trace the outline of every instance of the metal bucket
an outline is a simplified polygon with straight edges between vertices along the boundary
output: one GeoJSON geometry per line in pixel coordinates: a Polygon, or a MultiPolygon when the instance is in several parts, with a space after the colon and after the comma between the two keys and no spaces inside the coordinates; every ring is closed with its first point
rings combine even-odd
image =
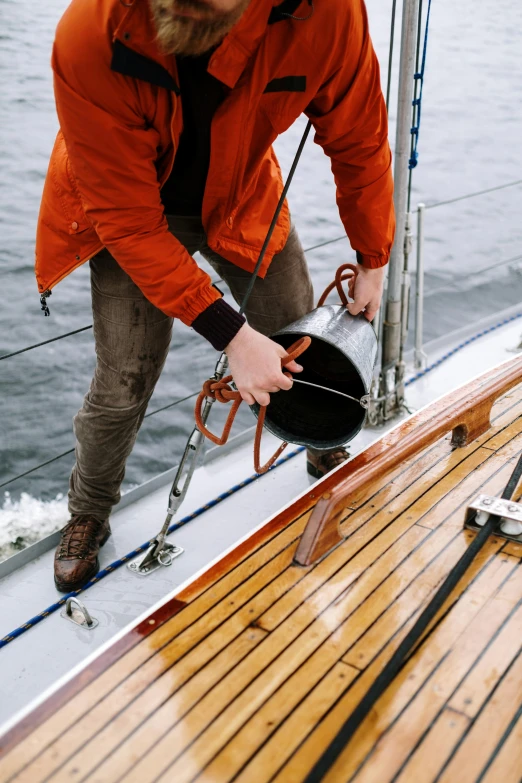
{"type": "MultiPolygon", "coordinates": [[[[307,336],[312,338],[311,346],[296,360],[303,366],[303,371],[296,375],[292,389],[272,394],[266,414],[265,427],[282,440],[319,449],[329,449],[341,446],[354,438],[363,426],[377,352],[377,340],[373,327],[363,315],[351,316],[343,305],[323,305],[274,334],[271,338],[287,349],[300,337],[307,336]]],[[[254,405],[251,410],[257,415],[260,406],[254,405]]]]}

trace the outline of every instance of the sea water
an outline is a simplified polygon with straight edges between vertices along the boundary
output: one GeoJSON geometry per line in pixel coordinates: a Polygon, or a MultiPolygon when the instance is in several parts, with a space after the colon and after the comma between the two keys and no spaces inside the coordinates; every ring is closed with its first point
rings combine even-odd
{"type": "MultiPolygon", "coordinates": [[[[419,164],[413,175],[412,207],[420,201],[430,204],[522,178],[522,59],[520,55],[522,5],[505,0],[497,2],[437,0],[433,3],[419,144],[419,164]]],[[[33,270],[35,224],[47,165],[57,126],[49,61],[54,29],[67,3],[63,0],[0,0],[0,355],[91,324],[88,271],[84,266],[58,285],[49,302],[52,316],[46,319],[40,311],[33,270]]],[[[521,186],[426,211],[426,341],[522,301],[522,253],[521,186]]],[[[92,330],[86,331],[0,363],[0,483],[73,448],[72,418],[88,388],[94,364],[92,330]]],[[[68,455],[0,490],[0,558],[60,526],[67,519],[66,494],[72,456],[68,455]]],[[[290,206],[305,249],[343,234],[328,159],[310,138],[290,192],[290,206]]],[[[124,487],[129,488],[176,464],[193,423],[192,400],[147,419],[129,462],[124,487]]],[[[197,389],[212,370],[217,356],[207,343],[181,324],[176,324],[171,353],[149,409],[153,411],[197,389]]],[[[322,290],[339,264],[354,259],[348,241],[344,240],[306,253],[317,293],[322,290]]],[[[368,0],[371,30],[386,83],[391,0],[368,0]]],[[[284,172],[288,171],[305,123],[303,117],[275,144],[284,172]]],[[[393,89],[390,114],[393,144],[396,93],[393,89]]],[[[253,423],[247,408],[237,425],[238,429],[253,423]]],[[[392,82],[396,85],[398,54],[396,47],[392,82]]]]}

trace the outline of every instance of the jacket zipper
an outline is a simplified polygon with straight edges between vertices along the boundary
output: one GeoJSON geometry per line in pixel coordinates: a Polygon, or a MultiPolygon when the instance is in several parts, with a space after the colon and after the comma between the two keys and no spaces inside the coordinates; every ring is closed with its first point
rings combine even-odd
{"type": "MultiPolygon", "coordinates": [[[[177,96],[174,94],[174,102],[172,115],[170,125],[170,132],[173,148],[173,154],[170,166],[163,178],[163,181],[159,183],[161,188],[168,178],[169,177],[173,167],[176,148],[173,129],[174,119],[175,112],[177,108],[177,96]]],[[[41,310],[44,314],[45,317],[50,316],[50,309],[47,303],[47,299],[52,295],[52,290],[49,288],[41,294],[40,299],[41,310]]],[[[54,283],[55,285],[67,275],[64,276],[54,283]]],[[[81,265],[85,261],[81,261],[77,266],[81,265]]]]}
{"type": "Polygon", "coordinates": [[[43,311],[45,316],[50,316],[50,310],[47,304],[47,300],[52,294],[52,290],[48,289],[42,293],[40,297],[41,310],[43,311]]]}

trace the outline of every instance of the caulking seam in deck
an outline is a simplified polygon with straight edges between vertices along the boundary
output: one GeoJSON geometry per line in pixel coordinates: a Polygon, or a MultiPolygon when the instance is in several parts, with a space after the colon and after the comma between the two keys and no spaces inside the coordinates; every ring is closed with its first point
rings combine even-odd
{"type": "MultiPolygon", "coordinates": [[[[390,773],[384,776],[387,781],[393,779],[400,770],[400,757],[408,758],[416,738],[422,740],[423,735],[428,732],[460,686],[496,626],[495,613],[495,600],[502,591],[502,587],[498,587],[496,596],[490,597],[467,625],[465,632],[458,635],[449,646],[443,662],[434,677],[431,686],[426,681],[405,705],[406,709],[388,729],[373,747],[370,760],[353,776],[354,780],[366,781],[374,772],[379,780],[385,770],[390,773]],[[409,740],[409,747],[405,748],[403,742],[406,735],[409,740]],[[438,695],[442,682],[442,694],[438,695]],[[449,688],[443,687],[449,682],[449,688]]],[[[520,580],[517,583],[520,588],[520,580]]]]}
{"type": "MultiPolygon", "coordinates": [[[[469,668],[463,674],[436,714],[413,746],[392,779],[393,782],[398,778],[411,759],[414,753],[425,739],[443,712],[448,709],[452,698],[461,686],[467,677],[502,631],[511,621],[516,613],[522,605],[522,597],[518,602],[513,606],[506,617],[487,640],[469,668]]],[[[451,646],[442,657],[427,678],[423,681],[398,713],[378,737],[375,744],[388,734],[412,705],[417,696],[428,684],[430,679],[443,664],[452,651],[451,646]]],[[[416,655],[431,637],[435,630],[449,615],[455,605],[455,601],[453,601],[422,642],[412,655],[416,655]]],[[[514,564],[512,569],[485,603],[483,609],[500,591],[513,575],[520,564],[514,564]]],[[[483,710],[493,691],[490,691],[488,697],[482,704],[475,718],[469,718],[463,713],[459,713],[469,721],[468,731],[483,710]]],[[[354,780],[361,769],[371,760],[372,750],[361,763],[349,780],[354,780]]],[[[464,589],[461,595],[468,591],[473,583],[490,563],[491,558],[484,567],[464,589]]],[[[496,688],[511,667],[513,660],[493,687],[496,688]]],[[[479,610],[477,616],[481,615],[479,610]]]]}
{"type": "MultiPolygon", "coordinates": [[[[262,549],[266,546],[268,546],[278,537],[284,535],[284,534],[288,528],[286,528],[286,529],[282,531],[280,530],[271,538],[265,542],[263,542],[263,546],[255,550],[249,555],[248,559],[250,559],[262,553],[262,549]]],[[[173,637],[168,639],[160,650],[167,646],[171,642],[173,637]]],[[[253,577],[261,568],[255,570],[250,574],[249,578],[253,577]]],[[[243,562],[237,564],[237,565],[233,570],[235,571],[237,568],[245,563],[245,561],[241,561],[243,562]]],[[[225,596],[219,598],[219,596],[216,600],[216,605],[220,600],[224,600],[225,596]]],[[[124,682],[124,680],[120,681],[122,682],[114,684],[114,689],[124,682]]],[[[404,471],[411,469],[411,465],[406,465],[404,471]]],[[[92,705],[91,706],[88,711],[89,711],[95,707],[98,702],[97,702],[92,705]]],[[[96,680],[94,680],[90,683],[88,687],[95,684],[96,680]]],[[[225,577],[230,576],[232,572],[228,572],[228,573],[223,576],[225,577]]],[[[238,585],[236,584],[233,588],[232,592],[237,589],[238,585]]],[[[273,557],[277,557],[280,553],[280,551],[278,551],[273,557]]],[[[148,661],[149,660],[151,659],[149,658],[156,654],[157,650],[149,657],[148,661]]],[[[145,661],[141,662],[138,666],[142,665],[146,662],[147,658],[145,661]]],[[[201,615],[194,621],[195,623],[201,616],[201,615]]],[[[39,752],[43,752],[45,748],[41,748],[43,749],[39,752]]],[[[163,631],[164,626],[159,630],[163,631]]],[[[209,607],[209,611],[214,607],[209,607]]],[[[132,672],[127,676],[132,676],[132,672]]],[[[103,671],[100,676],[103,676],[103,671]]],[[[374,497],[372,496],[373,497],[368,499],[370,500],[374,497]]],[[[441,460],[444,456],[444,454],[441,458],[441,460]]],[[[293,542],[295,542],[295,539],[293,539],[293,542]]],[[[430,466],[426,469],[428,470],[430,466]]],[[[125,678],[126,679],[129,677],[125,678]]],[[[79,715],[78,718],[80,717],[79,715]]]]}
{"type": "Polygon", "coordinates": [[[501,738],[489,760],[484,767],[476,783],[481,783],[486,775],[497,759],[504,746],[510,739],[518,723],[522,724],[522,704],[521,704],[501,738]]]}
{"type": "MultiPolygon", "coordinates": [[[[182,762],[187,759],[186,758],[186,751],[190,748],[185,748],[184,752],[183,753],[183,757],[182,762]]],[[[209,762],[210,764],[210,759],[207,759],[205,764],[201,766],[206,769],[208,765],[209,762]]],[[[170,769],[171,776],[173,773],[172,768],[168,768],[170,769]]],[[[192,752],[192,757],[194,757],[194,752],[192,752]]],[[[230,742],[232,738],[229,738],[230,742]]],[[[222,750],[222,747],[219,749],[222,750]]]]}
{"type": "MultiPolygon", "coordinates": [[[[259,549],[258,549],[251,555],[257,554],[259,553],[259,549]]],[[[412,466],[407,466],[406,470],[407,469],[411,467],[412,466]]],[[[496,436],[498,433],[493,434],[496,436]]],[[[506,426],[509,427],[509,425],[506,426]]],[[[401,490],[404,491],[404,490],[405,489],[401,490]]],[[[368,501],[365,502],[368,503],[368,501]]],[[[222,598],[221,600],[223,600],[222,598]]]]}
{"type": "MultiPolygon", "coordinates": [[[[263,671],[265,670],[263,668],[263,670],[262,669],[260,673],[258,670],[258,674],[259,674],[263,671]]],[[[438,556],[439,558],[442,553],[441,551],[438,556]]],[[[214,720],[217,719],[218,716],[217,715],[214,719],[214,720]]],[[[185,750],[184,753],[188,748],[189,747],[190,747],[189,745],[185,750]]],[[[284,684],[282,682],[280,687],[284,684]]],[[[191,709],[194,706],[196,705],[192,705],[191,709]]],[[[237,695],[239,696],[241,692],[238,694],[237,695]]],[[[420,573],[422,573],[425,569],[422,569],[424,570],[420,573]]],[[[397,597],[394,599],[397,600],[397,597]]],[[[446,548],[445,546],[444,550],[446,548]]],[[[449,543],[448,545],[450,545],[449,543]]],[[[325,639],[324,641],[326,641],[325,639]]],[[[265,668],[267,668],[266,666],[265,668]]],[[[236,697],[237,699],[237,696],[236,697]]]]}
{"type": "MultiPolygon", "coordinates": [[[[476,618],[484,608],[495,596],[499,588],[497,587],[493,592],[480,598],[480,592],[478,595],[468,588],[468,601],[466,604],[466,596],[462,594],[463,602],[458,602],[454,601],[454,608],[457,613],[457,619],[459,614],[467,619],[469,608],[474,606],[474,613],[469,622],[474,622],[476,618]],[[480,604],[477,609],[476,604],[479,597],[480,599],[480,604]]],[[[409,672],[413,670],[413,659],[412,658],[396,681],[391,687],[391,692],[385,698],[385,702],[381,709],[381,720],[387,710],[391,709],[391,704],[396,697],[397,691],[400,695],[401,690],[409,679],[409,672]]],[[[444,640],[441,650],[442,655],[442,649],[451,649],[464,634],[459,629],[460,626],[456,623],[454,618],[454,622],[449,625],[439,625],[440,631],[434,631],[436,640],[442,634],[444,640]]],[[[393,637],[388,639],[386,646],[377,657],[373,664],[369,665],[358,679],[356,683],[362,685],[366,682],[365,689],[380,669],[384,665],[385,651],[388,646],[393,646],[393,637]],[[380,658],[382,665],[378,667],[379,661],[380,658]]],[[[429,657],[427,664],[422,662],[422,653],[420,653],[421,657],[415,663],[415,670],[418,674],[418,662],[421,661],[421,671],[426,670],[426,675],[423,679],[423,683],[429,674],[430,668],[429,657]]],[[[477,577],[483,581],[485,578],[487,583],[491,582],[492,575],[489,568],[481,568],[477,577]]],[[[328,717],[334,710],[337,705],[335,705],[323,717],[322,721],[328,721],[328,717]]],[[[348,714],[353,706],[353,702],[350,706],[346,705],[342,712],[348,714]]],[[[342,697],[337,701],[342,703],[350,698],[350,691],[345,697],[342,697]]],[[[292,760],[290,759],[281,766],[279,770],[283,770],[292,760]]],[[[379,738],[372,736],[371,741],[373,746],[374,741],[377,742],[379,738]]],[[[502,569],[497,566],[496,571],[497,574],[502,569]]],[[[337,716],[337,722],[342,721],[341,717],[337,716]]],[[[499,561],[496,558],[491,560],[492,563],[499,561]]],[[[360,696],[364,691],[359,688],[360,696]]],[[[301,747],[306,744],[306,741],[301,743],[301,747]]],[[[513,568],[511,568],[509,573],[513,573],[513,568]]],[[[355,688],[355,683],[353,683],[351,688],[355,688]]],[[[353,753],[353,749],[357,750],[357,746],[350,751],[353,753]]],[[[319,728],[319,723],[315,728],[319,728]]],[[[360,697],[358,696],[355,701],[360,697]]]]}
{"type": "MultiPolygon", "coordinates": [[[[234,778],[235,780],[235,775],[240,775],[245,768],[252,762],[255,757],[267,744],[273,740],[275,733],[280,730],[288,718],[285,718],[282,723],[275,727],[273,732],[269,735],[266,738],[261,745],[258,746],[254,752],[243,764],[239,770],[235,773],[234,778]]],[[[297,710],[300,705],[307,699],[311,691],[307,692],[300,701],[299,704],[294,706],[293,711],[297,710]]],[[[401,626],[386,642],[385,645],[386,646],[401,632],[402,628],[401,626]]],[[[226,746],[219,751],[218,755],[225,753],[228,746],[236,737],[230,739],[226,746]]],[[[374,661],[383,650],[379,650],[376,654],[375,658],[367,665],[369,666],[374,661]]],[[[360,675],[350,683],[349,688],[352,688],[355,684],[360,675]]],[[[334,664],[328,672],[324,676],[322,679],[330,674],[333,669],[335,668],[336,664],[334,664]]],[[[413,615],[405,622],[405,625],[410,622],[412,616],[414,616],[416,612],[414,611],[413,615]]],[[[313,727],[303,740],[303,743],[312,731],[313,731],[313,727]]],[[[333,703],[337,703],[340,699],[335,699],[333,703]]],[[[339,698],[344,697],[345,693],[342,693],[339,698]]],[[[352,664],[347,664],[353,668],[353,662],[352,664]]],[[[469,586],[470,585],[466,586],[466,591],[469,586]]],[[[332,708],[333,704],[329,707],[332,708]]],[[[448,611],[452,608],[450,607],[448,611]]],[[[474,578],[478,578],[478,576],[474,578]]],[[[281,769],[282,767],[278,768],[281,769]]]]}
{"type": "MultiPolygon", "coordinates": [[[[503,674],[497,681],[483,704],[481,709],[475,718],[471,720],[469,725],[460,739],[456,744],[440,771],[439,776],[442,775],[458,752],[465,743],[482,713],[486,710],[488,705],[498,690],[522,657],[522,650],[514,658],[503,674]]],[[[486,763],[482,768],[478,778],[475,779],[477,783],[484,777],[488,769],[493,763],[496,757],[516,724],[515,718],[522,708],[522,706],[520,706],[508,725],[509,732],[506,730],[501,737],[492,754],[490,754],[486,763]]]]}
{"type": "Polygon", "coordinates": [[[352,663],[352,665],[353,665],[353,664],[352,663]]]}

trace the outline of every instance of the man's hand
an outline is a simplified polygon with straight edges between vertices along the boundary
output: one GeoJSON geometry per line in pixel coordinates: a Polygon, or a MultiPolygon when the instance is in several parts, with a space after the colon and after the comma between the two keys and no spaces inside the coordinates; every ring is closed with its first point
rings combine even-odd
{"type": "MultiPolygon", "coordinates": [[[[229,362],[231,372],[236,386],[241,395],[242,399],[251,405],[256,402],[263,406],[268,404],[270,400],[269,393],[281,390],[289,390],[292,386],[292,380],[282,373],[281,360],[286,354],[286,350],[270,339],[264,336],[245,323],[225,349],[229,362]]],[[[285,366],[292,372],[300,372],[303,368],[293,360],[285,366]]]]}
{"type": "Polygon", "coordinates": [[[359,266],[357,277],[354,284],[350,286],[350,295],[355,301],[347,305],[347,309],[352,315],[356,315],[362,312],[369,321],[373,320],[381,304],[385,271],[385,267],[373,269],[359,266]]]}

